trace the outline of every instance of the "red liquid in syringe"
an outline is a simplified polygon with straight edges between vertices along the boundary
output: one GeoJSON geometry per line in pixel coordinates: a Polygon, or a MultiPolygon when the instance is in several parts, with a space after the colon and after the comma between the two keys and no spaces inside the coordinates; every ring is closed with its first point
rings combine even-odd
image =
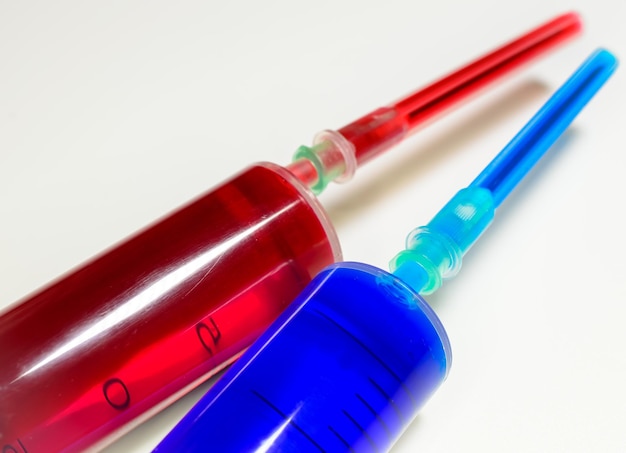
{"type": "Polygon", "coordinates": [[[340,254],[331,229],[319,219],[314,198],[297,189],[297,181],[284,169],[270,164],[255,166],[69,275],[0,317],[3,349],[0,381],[10,383],[0,396],[0,426],[4,451],[57,451],[66,448],[78,451],[129,423],[175,395],[195,386],[231,362],[265,329],[313,276],[340,254]]]}

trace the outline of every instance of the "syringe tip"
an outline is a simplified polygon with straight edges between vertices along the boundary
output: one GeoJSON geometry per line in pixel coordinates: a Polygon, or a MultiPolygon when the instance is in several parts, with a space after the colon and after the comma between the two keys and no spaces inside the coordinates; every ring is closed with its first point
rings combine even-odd
{"type": "Polygon", "coordinates": [[[313,147],[300,147],[294,156],[296,160],[309,160],[310,164],[295,162],[287,168],[316,194],[321,193],[331,180],[340,182],[349,180],[355,169],[406,138],[409,134],[460,103],[465,99],[527,62],[537,57],[578,33],[581,28],[580,17],[575,13],[566,13],[555,18],[479,58],[422,89],[407,96],[392,105],[379,108],[336,131],[323,131],[324,140],[316,140],[313,147]]]}
{"type": "Polygon", "coordinates": [[[401,280],[414,291],[419,294],[426,294],[428,286],[439,287],[441,284],[441,279],[438,279],[436,273],[429,273],[423,265],[419,264],[417,259],[411,259],[412,251],[405,250],[396,255],[393,261],[399,263],[392,273],[401,280]]]}
{"type": "Polygon", "coordinates": [[[437,290],[444,280],[453,277],[461,269],[462,257],[492,221],[494,216],[494,207],[493,198],[488,190],[481,188],[466,188],[457,193],[426,226],[415,229],[408,235],[405,250],[396,255],[389,265],[394,275],[404,280],[419,294],[429,294],[437,290]]]}

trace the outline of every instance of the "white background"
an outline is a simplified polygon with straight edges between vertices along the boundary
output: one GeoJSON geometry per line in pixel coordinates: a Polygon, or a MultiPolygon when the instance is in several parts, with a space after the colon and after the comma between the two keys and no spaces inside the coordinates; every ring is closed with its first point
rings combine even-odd
{"type": "MultiPolygon", "coordinates": [[[[359,170],[353,182],[331,187],[321,198],[335,224],[346,258],[385,267],[412,228],[425,222],[497,153],[547,98],[596,47],[603,46],[626,58],[626,2],[613,0],[566,1],[389,1],[381,2],[169,2],[159,1],[81,2],[0,2],[0,306],[5,306],[249,164],[260,160],[287,163],[298,144],[308,144],[315,131],[338,127],[425,84],[563,11],[580,11],[587,27],[583,35],[413,136],[410,140],[359,170]]],[[[455,359],[448,379],[396,445],[395,452],[626,451],[626,288],[623,202],[626,194],[625,84],[623,67],[584,111],[561,142],[498,210],[494,224],[467,256],[461,274],[429,299],[450,334],[455,359]]],[[[107,452],[149,451],[206,389],[206,385],[112,445],[107,452]]]]}

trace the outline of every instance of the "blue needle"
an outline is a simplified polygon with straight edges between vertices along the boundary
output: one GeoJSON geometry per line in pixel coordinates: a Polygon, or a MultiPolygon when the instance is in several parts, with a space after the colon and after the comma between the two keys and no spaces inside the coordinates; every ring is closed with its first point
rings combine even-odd
{"type": "Polygon", "coordinates": [[[603,49],[599,49],[592,54],[570,78],[550,99],[471,184],[470,187],[482,187],[490,190],[497,208],[518,183],[566,129],[573,120],[616,69],[617,61],[611,53],[603,49]]]}
{"type": "Polygon", "coordinates": [[[420,294],[430,294],[439,288],[444,280],[453,277],[460,270],[462,258],[493,220],[495,210],[520,181],[558,138],[614,71],[617,66],[617,60],[610,52],[601,49],[594,52],[547,102],[527,124],[492,161],[468,187],[458,192],[431,221],[428,225],[413,230],[407,238],[406,249],[398,254],[390,264],[391,270],[420,294]]]}

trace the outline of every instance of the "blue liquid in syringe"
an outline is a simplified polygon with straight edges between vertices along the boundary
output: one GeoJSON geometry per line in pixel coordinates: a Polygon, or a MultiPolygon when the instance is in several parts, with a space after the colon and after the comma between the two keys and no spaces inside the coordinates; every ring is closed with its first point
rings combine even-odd
{"type": "Polygon", "coordinates": [[[318,275],[276,323],[281,329],[266,332],[246,354],[255,359],[236,363],[229,374],[238,378],[218,383],[211,391],[212,400],[199,405],[188,416],[197,422],[173,431],[157,451],[203,450],[210,451],[266,451],[265,446],[280,445],[281,451],[340,451],[353,449],[357,451],[387,451],[411,421],[417,410],[443,381],[450,364],[450,352],[448,338],[435,314],[422,299],[393,275],[371,266],[357,263],[334,264],[318,275]],[[319,424],[319,414],[324,414],[325,423],[319,424]],[[241,426],[246,426],[246,435],[241,435],[241,426]],[[301,398],[303,388],[307,398],[301,398]]]}
{"type": "Polygon", "coordinates": [[[407,241],[407,249],[396,255],[391,264],[394,275],[365,264],[341,263],[328,267],[314,279],[293,303],[157,447],[157,452],[208,451],[231,452],[249,451],[326,452],[344,451],[367,452],[388,451],[423,404],[445,379],[450,365],[450,348],[446,334],[437,317],[419,295],[435,291],[444,279],[453,277],[459,269],[462,257],[490,224],[496,208],[553,143],[618,66],[615,57],[607,51],[599,50],[593,54],[555,94],[470,186],[458,192],[428,224],[413,231],[407,241]]]}

